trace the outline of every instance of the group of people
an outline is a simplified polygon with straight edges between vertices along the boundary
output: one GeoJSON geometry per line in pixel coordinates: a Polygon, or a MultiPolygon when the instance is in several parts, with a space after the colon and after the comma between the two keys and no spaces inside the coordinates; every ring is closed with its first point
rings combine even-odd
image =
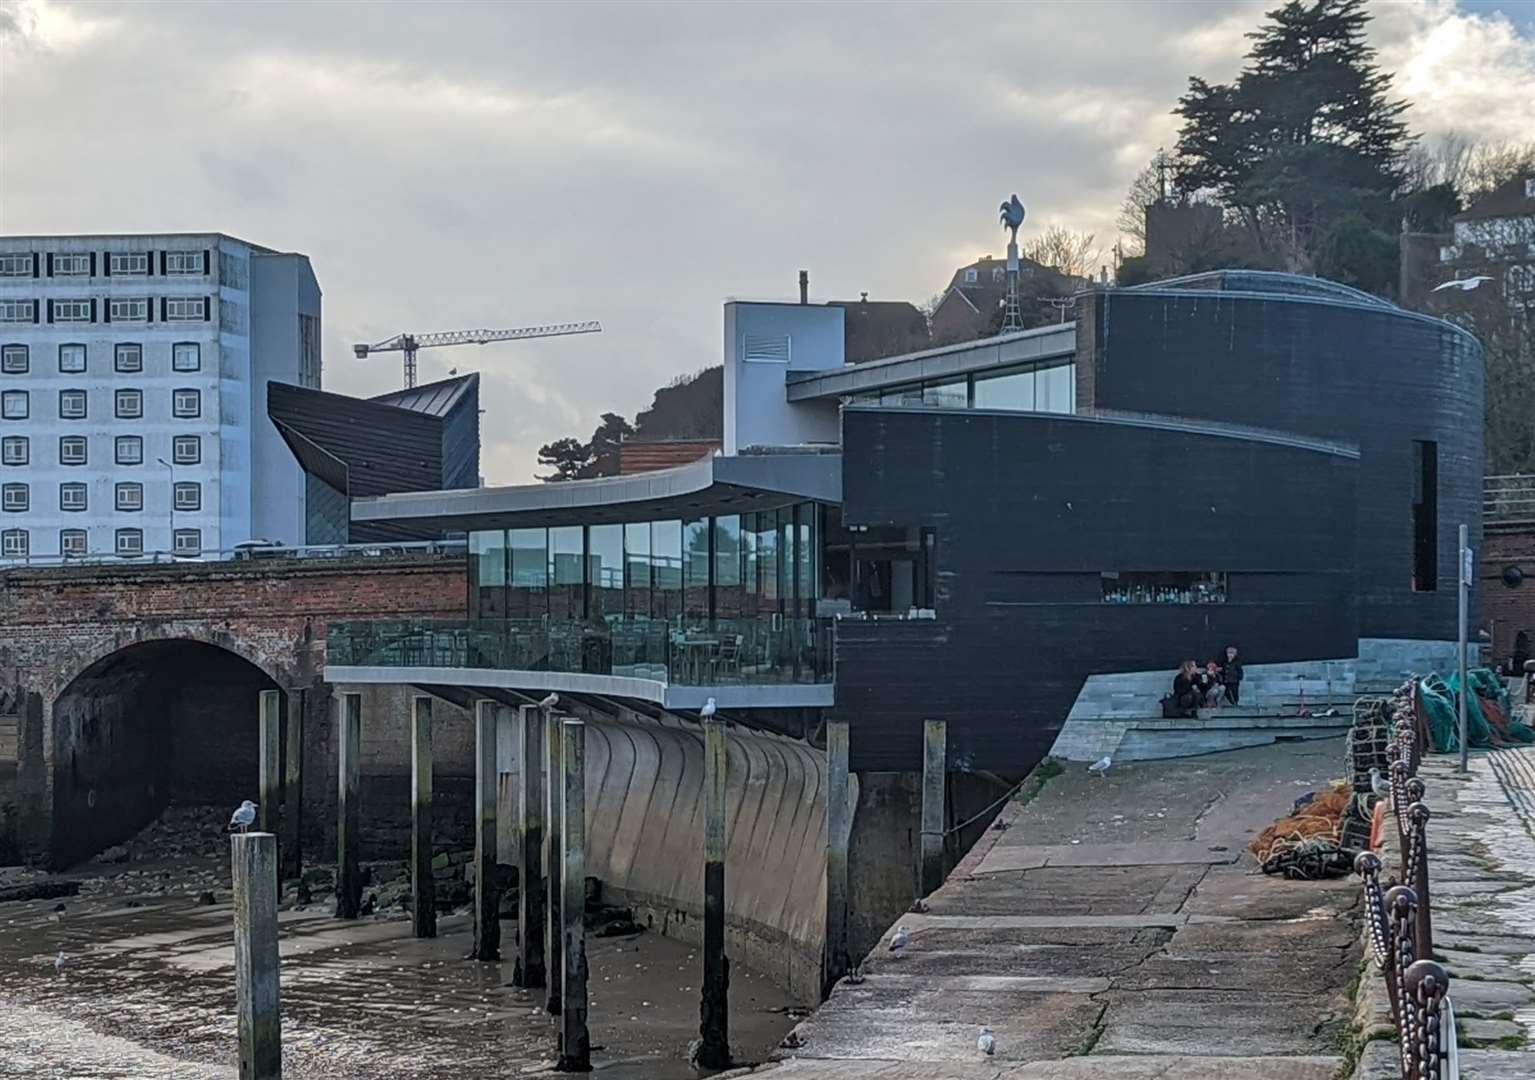
{"type": "Polygon", "coordinates": [[[1228,644],[1217,658],[1210,661],[1202,668],[1192,659],[1183,660],[1173,680],[1172,693],[1162,700],[1164,716],[1171,718],[1196,716],[1199,708],[1216,708],[1223,702],[1235,706],[1240,704],[1240,687],[1243,677],[1243,669],[1236,646],[1228,644]]]}

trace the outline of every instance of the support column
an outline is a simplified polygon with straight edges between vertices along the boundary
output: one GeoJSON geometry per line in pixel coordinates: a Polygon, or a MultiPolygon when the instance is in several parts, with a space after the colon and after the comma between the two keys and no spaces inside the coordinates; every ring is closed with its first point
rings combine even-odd
{"type": "Polygon", "coordinates": [[[848,848],[850,833],[849,781],[849,730],[847,722],[834,720],[827,723],[826,740],[827,744],[826,873],[826,920],[823,997],[829,994],[832,987],[849,970],[848,935],[848,848]]]}
{"type": "Polygon", "coordinates": [[[302,873],[301,835],[302,829],[302,769],[304,741],[304,711],[307,703],[308,691],[303,689],[289,689],[286,716],[286,754],[283,775],[283,810],[279,840],[280,873],[284,880],[298,879],[302,873]]]}
{"type": "Polygon", "coordinates": [[[563,776],[563,752],[562,717],[555,715],[551,707],[542,710],[547,758],[546,775],[546,835],[544,849],[544,863],[547,882],[547,908],[544,932],[547,988],[546,1009],[550,1014],[559,1015],[562,1005],[562,980],[564,967],[560,929],[563,924],[563,875],[560,854],[560,838],[562,834],[563,786],[559,779],[563,776]]]}
{"type": "Polygon", "coordinates": [[[517,803],[518,721],[517,714],[511,706],[498,704],[496,708],[497,808],[496,818],[497,840],[496,862],[514,867],[518,861],[518,807],[517,803]]]}
{"type": "Polygon", "coordinates": [[[941,720],[924,721],[924,746],[921,821],[921,847],[920,894],[926,896],[937,890],[944,880],[944,833],[946,790],[946,722],[941,720]]]}
{"type": "Polygon", "coordinates": [[[584,939],[585,861],[586,838],[584,773],[585,725],[580,720],[568,719],[562,723],[563,775],[562,855],[563,913],[562,942],[563,969],[560,1052],[556,1069],[567,1072],[591,1072],[589,1033],[587,1023],[587,965],[584,939]]]}
{"type": "Polygon", "coordinates": [[[262,690],[259,695],[258,728],[259,763],[258,768],[258,831],[272,833],[275,844],[281,804],[280,769],[281,693],[278,689],[262,690]]]}
{"type": "Polygon", "coordinates": [[[517,925],[517,953],[512,985],[526,988],[543,987],[546,983],[544,940],[545,885],[542,863],[544,801],[545,727],[541,711],[537,706],[525,705],[518,708],[522,752],[519,761],[519,850],[517,860],[519,868],[519,917],[517,925]]]}
{"type": "Polygon", "coordinates": [[[434,851],[433,834],[433,767],[432,722],[433,704],[430,696],[418,695],[412,699],[412,813],[411,858],[412,922],[414,937],[431,939],[437,935],[437,924],[435,900],[435,882],[432,864],[434,851]]]}
{"type": "Polygon", "coordinates": [[[231,836],[231,862],[234,908],[234,938],[239,1074],[240,1080],[281,1080],[282,1068],[279,989],[277,839],[272,833],[258,832],[231,836]]]}
{"type": "Polygon", "coordinates": [[[696,1066],[709,1069],[724,1069],[731,1065],[728,1031],[729,960],[725,953],[725,889],[727,744],[723,722],[706,717],[703,721],[704,739],[704,787],[705,807],[703,961],[700,1037],[696,1066]]]}
{"type": "Polygon", "coordinates": [[[495,702],[481,698],[476,703],[476,784],[475,788],[476,824],[475,838],[474,939],[473,958],[482,961],[499,960],[499,926],[495,871],[496,827],[496,757],[495,702]]]}
{"type": "Polygon", "coordinates": [[[337,918],[356,919],[360,911],[362,889],[359,863],[360,829],[359,817],[361,694],[356,692],[343,693],[340,704],[338,743],[337,859],[338,867],[336,882],[337,918]]]}

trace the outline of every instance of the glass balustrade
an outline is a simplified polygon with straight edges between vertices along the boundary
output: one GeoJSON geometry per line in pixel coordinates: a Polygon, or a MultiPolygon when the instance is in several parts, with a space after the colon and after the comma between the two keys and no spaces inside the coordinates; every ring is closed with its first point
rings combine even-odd
{"type": "Polygon", "coordinates": [[[372,620],[331,622],[327,638],[327,663],[340,666],[426,667],[561,672],[646,679],[676,685],[703,686],[832,682],[832,619],[773,617],[750,619],[721,619],[694,625],[670,619],[627,618],[598,621],[540,619],[463,621],[427,620],[399,621],[372,620]]]}

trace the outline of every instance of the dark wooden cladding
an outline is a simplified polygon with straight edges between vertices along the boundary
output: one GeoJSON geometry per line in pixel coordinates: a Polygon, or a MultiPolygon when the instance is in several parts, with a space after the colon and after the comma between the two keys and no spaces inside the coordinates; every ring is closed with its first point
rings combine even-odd
{"type": "Polygon", "coordinates": [[[922,721],[948,721],[951,768],[1024,769],[1044,756],[1088,674],[1161,669],[1171,672],[1183,658],[1208,659],[1227,642],[1237,642],[1252,663],[1351,657],[1357,640],[1353,519],[1357,458],[1345,450],[1123,421],[1043,414],[847,408],[844,413],[844,520],[851,525],[927,525],[937,530],[938,619],[838,622],[836,718],[850,722],[853,769],[920,769],[922,721]],[[1224,604],[1115,605],[1102,602],[1103,571],[1226,572],[1230,599],[1224,604]]]}

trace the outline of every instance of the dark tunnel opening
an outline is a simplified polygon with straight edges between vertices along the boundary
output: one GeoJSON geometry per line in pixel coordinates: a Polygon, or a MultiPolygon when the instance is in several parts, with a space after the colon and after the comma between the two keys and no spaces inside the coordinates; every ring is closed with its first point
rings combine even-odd
{"type": "Polygon", "coordinates": [[[74,864],[134,835],[170,805],[236,805],[243,798],[255,798],[258,776],[258,693],[278,686],[254,664],[218,646],[189,640],[173,639],[138,643],[103,657],[74,679],[54,705],[54,827],[52,863],[60,867],[74,864]]]}

